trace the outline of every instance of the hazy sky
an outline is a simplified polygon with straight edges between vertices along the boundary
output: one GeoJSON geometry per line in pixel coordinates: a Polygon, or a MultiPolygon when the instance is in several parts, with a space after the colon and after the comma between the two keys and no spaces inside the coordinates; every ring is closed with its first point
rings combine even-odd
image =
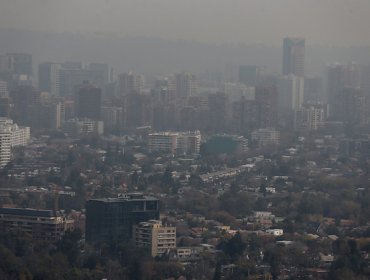
{"type": "Polygon", "coordinates": [[[172,39],[181,39],[205,42],[230,43],[264,43],[276,45],[280,45],[283,37],[292,36],[306,37],[306,44],[341,45],[370,45],[370,0],[0,0],[0,28],[14,28],[66,32],[113,33],[122,36],[148,36],[172,39]]]}

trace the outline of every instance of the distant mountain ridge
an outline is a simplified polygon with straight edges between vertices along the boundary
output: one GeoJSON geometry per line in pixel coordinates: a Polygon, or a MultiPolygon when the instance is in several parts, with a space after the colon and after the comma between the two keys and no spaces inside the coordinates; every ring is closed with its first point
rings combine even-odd
{"type": "MultiPolygon", "coordinates": [[[[38,63],[49,61],[61,62],[66,61],[100,62],[110,64],[118,73],[131,70],[148,75],[161,75],[183,71],[190,71],[196,74],[208,72],[225,72],[228,65],[254,64],[263,66],[267,66],[268,70],[279,73],[281,68],[282,48],[273,46],[234,44],[219,44],[215,45],[188,41],[171,41],[159,38],[137,37],[125,37],[121,38],[108,34],[83,35],[68,33],[53,33],[41,31],[14,30],[0,29],[0,54],[8,52],[27,52],[33,55],[33,67],[36,72],[38,63]]],[[[322,75],[325,65],[336,62],[347,63],[351,61],[365,63],[370,63],[370,47],[345,47],[311,46],[306,39],[306,74],[313,76],[322,75]]]]}

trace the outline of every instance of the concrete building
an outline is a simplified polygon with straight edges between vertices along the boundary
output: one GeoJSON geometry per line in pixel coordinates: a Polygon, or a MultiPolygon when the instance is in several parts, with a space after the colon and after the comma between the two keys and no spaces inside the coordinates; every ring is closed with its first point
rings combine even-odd
{"type": "Polygon", "coordinates": [[[27,145],[30,139],[30,127],[20,127],[16,124],[14,124],[12,120],[7,118],[0,118],[0,167],[4,167],[11,159],[11,149],[14,147],[27,145]]]}
{"type": "Polygon", "coordinates": [[[31,235],[34,239],[52,242],[59,240],[68,229],[73,229],[74,221],[68,219],[58,211],[29,209],[15,208],[0,208],[0,227],[1,231],[17,230],[21,230],[31,235]]]}
{"type": "Polygon", "coordinates": [[[326,117],[326,112],[325,108],[323,104],[314,104],[306,103],[308,104],[304,104],[300,110],[296,111],[295,124],[296,127],[301,127],[310,130],[318,130],[318,129],[323,127],[325,123],[326,117]]]}
{"type": "Polygon", "coordinates": [[[60,95],[60,72],[62,68],[62,64],[60,63],[44,62],[46,63],[39,64],[38,71],[39,89],[42,91],[48,92],[53,95],[58,96],[60,95]]]}
{"type": "Polygon", "coordinates": [[[246,100],[255,100],[255,87],[248,86],[244,84],[240,83],[226,83],[225,82],[223,91],[224,91],[230,102],[238,102],[243,98],[246,100]]]}
{"type": "Polygon", "coordinates": [[[280,132],[273,128],[262,128],[256,130],[252,132],[251,139],[252,137],[252,143],[256,143],[259,147],[270,145],[275,145],[279,144],[280,138],[280,132]]]}
{"type": "Polygon", "coordinates": [[[340,96],[343,92],[344,88],[359,88],[361,84],[360,73],[359,65],[353,64],[342,65],[344,64],[335,64],[328,66],[327,71],[327,92],[326,101],[329,105],[329,116],[335,119],[338,117],[338,112],[337,108],[340,106],[339,101],[340,96]]]}
{"type": "Polygon", "coordinates": [[[176,97],[180,99],[186,99],[186,98],[196,94],[197,90],[197,83],[195,75],[192,74],[187,72],[182,72],[184,73],[176,74],[176,97]]]}
{"type": "Polygon", "coordinates": [[[238,82],[244,84],[248,86],[257,86],[261,78],[261,77],[265,71],[265,69],[261,67],[254,65],[242,65],[240,66],[239,67],[239,77],[238,82]]]}
{"type": "Polygon", "coordinates": [[[77,118],[82,119],[87,118],[92,120],[97,121],[101,120],[101,100],[102,96],[101,89],[88,83],[89,82],[84,82],[84,84],[80,86],[75,94],[75,113],[77,118]]]}
{"type": "Polygon", "coordinates": [[[119,131],[123,128],[123,123],[124,125],[123,118],[123,108],[121,107],[111,107],[106,106],[101,108],[102,118],[102,119],[104,123],[104,129],[106,133],[108,133],[114,131],[118,132],[119,131]]]}
{"type": "Polygon", "coordinates": [[[201,135],[199,131],[193,132],[166,132],[152,133],[148,135],[148,147],[150,151],[161,151],[166,153],[177,154],[198,154],[200,149],[201,135]]]}
{"type": "Polygon", "coordinates": [[[0,98],[7,98],[9,97],[8,86],[6,81],[2,80],[0,80],[0,98]]]}
{"type": "Polygon", "coordinates": [[[162,222],[158,220],[151,220],[138,224],[133,227],[133,239],[136,246],[146,248],[150,250],[152,257],[160,256],[168,252],[172,249],[176,248],[176,227],[166,226],[162,225],[162,222]]]}
{"type": "Polygon", "coordinates": [[[133,230],[133,225],[150,220],[159,220],[159,202],[156,198],[137,193],[121,194],[116,198],[111,198],[93,199],[86,202],[86,241],[90,243],[103,243],[103,242],[117,245],[121,242],[127,242],[132,238],[133,230]]]}
{"type": "Polygon", "coordinates": [[[121,74],[118,76],[117,93],[118,96],[127,96],[133,94],[142,94],[144,87],[144,78],[142,75],[134,74],[134,73],[130,71],[131,72],[121,74]]]}
{"type": "Polygon", "coordinates": [[[282,75],[288,75],[292,74],[300,77],[304,77],[304,70],[305,48],[305,39],[301,38],[284,38],[283,43],[283,62],[282,75]]]}
{"type": "Polygon", "coordinates": [[[283,77],[278,80],[278,114],[280,118],[285,115],[300,109],[304,101],[304,78],[296,76],[292,74],[283,77]]]}
{"type": "Polygon", "coordinates": [[[97,121],[89,119],[78,119],[74,118],[76,119],[71,119],[67,121],[64,121],[62,125],[62,129],[69,137],[73,137],[77,138],[83,135],[92,134],[90,133],[101,135],[104,133],[104,125],[103,121],[97,121]]]}

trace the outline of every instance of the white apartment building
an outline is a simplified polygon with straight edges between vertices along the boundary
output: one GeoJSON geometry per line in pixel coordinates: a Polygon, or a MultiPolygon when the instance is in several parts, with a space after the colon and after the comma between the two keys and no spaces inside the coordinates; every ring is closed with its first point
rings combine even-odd
{"type": "Polygon", "coordinates": [[[173,154],[198,154],[200,149],[201,135],[199,131],[193,132],[166,132],[152,133],[148,135],[148,146],[150,151],[160,151],[173,154]]]}
{"type": "Polygon", "coordinates": [[[30,127],[20,127],[16,124],[14,124],[12,120],[8,118],[3,118],[3,116],[0,120],[0,167],[4,167],[11,159],[11,149],[14,147],[27,145],[30,139],[30,127]]]}
{"type": "Polygon", "coordinates": [[[162,222],[158,220],[149,220],[149,221],[141,223],[133,227],[133,238],[136,246],[150,249],[151,253],[153,257],[163,254],[167,252],[171,249],[176,248],[176,228],[162,225],[162,222]]]}

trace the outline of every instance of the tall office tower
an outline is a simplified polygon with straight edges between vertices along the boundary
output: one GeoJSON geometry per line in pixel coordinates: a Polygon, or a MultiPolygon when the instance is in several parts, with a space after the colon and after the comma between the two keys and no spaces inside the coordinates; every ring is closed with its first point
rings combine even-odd
{"type": "Polygon", "coordinates": [[[103,242],[114,245],[118,245],[120,243],[130,241],[133,233],[133,225],[150,220],[159,220],[159,201],[155,198],[136,193],[131,194],[124,194],[120,195],[116,198],[111,198],[93,199],[86,202],[86,241],[92,244],[103,243],[103,242]]]}
{"type": "Polygon", "coordinates": [[[325,107],[323,104],[317,103],[305,103],[300,110],[296,111],[295,118],[295,127],[298,128],[302,128],[306,130],[318,130],[318,129],[323,127],[324,126],[325,118],[326,118],[325,107]]]}
{"type": "Polygon", "coordinates": [[[130,71],[129,73],[125,73],[118,75],[117,94],[119,96],[127,96],[131,94],[141,94],[143,90],[144,86],[144,77],[141,75],[134,74],[134,73],[130,71]]]}
{"type": "Polygon", "coordinates": [[[223,93],[219,92],[220,93],[210,94],[208,96],[208,107],[209,123],[208,128],[211,132],[216,133],[220,133],[226,131],[227,127],[226,126],[228,120],[229,114],[228,105],[229,105],[227,96],[223,93]]]}
{"type": "Polygon", "coordinates": [[[255,99],[257,108],[257,118],[256,116],[257,123],[257,127],[260,128],[272,127],[277,124],[278,102],[278,96],[276,87],[272,86],[257,86],[255,93],[255,99]]]}
{"type": "Polygon", "coordinates": [[[60,94],[60,71],[62,68],[62,64],[60,63],[55,63],[47,62],[45,63],[39,64],[38,73],[39,85],[39,89],[42,91],[48,92],[53,95],[59,96],[60,94]]]}
{"type": "Polygon", "coordinates": [[[21,125],[27,125],[31,126],[37,120],[39,116],[40,96],[41,96],[40,91],[36,90],[33,86],[19,86],[10,92],[10,98],[14,107],[13,107],[10,115],[14,121],[21,125]]]}
{"type": "Polygon", "coordinates": [[[337,98],[342,92],[344,87],[360,87],[360,75],[359,66],[355,64],[349,64],[345,65],[341,64],[336,64],[328,66],[327,71],[327,95],[326,101],[330,107],[329,112],[329,116],[334,109],[335,112],[336,101],[337,103],[337,98]]]}
{"type": "Polygon", "coordinates": [[[185,99],[191,96],[196,94],[197,90],[197,84],[195,75],[192,74],[187,72],[182,72],[184,73],[176,74],[176,97],[181,99],[185,99]]]}
{"type": "Polygon", "coordinates": [[[153,117],[153,108],[150,96],[134,94],[130,94],[125,98],[124,105],[124,121],[125,127],[130,128],[151,125],[153,117]]]}
{"type": "Polygon", "coordinates": [[[244,84],[248,86],[256,86],[259,82],[264,72],[264,68],[253,65],[242,65],[240,66],[239,67],[239,77],[238,82],[244,84]]]}
{"type": "Polygon", "coordinates": [[[234,101],[231,105],[231,121],[230,126],[233,132],[239,134],[244,134],[247,132],[257,128],[258,108],[256,100],[248,100],[243,97],[238,101],[234,101]]]}
{"type": "Polygon", "coordinates": [[[112,80],[111,76],[112,72],[108,64],[102,63],[90,63],[89,66],[89,70],[94,71],[102,72],[102,75],[104,79],[104,84],[106,85],[111,82],[112,82],[112,80]]]}
{"type": "Polygon", "coordinates": [[[112,132],[119,133],[123,127],[123,109],[122,107],[118,107],[104,106],[106,107],[102,107],[102,119],[104,123],[104,129],[105,131],[110,133],[112,132]]]}
{"type": "Polygon", "coordinates": [[[176,91],[176,83],[174,77],[165,77],[163,78],[157,79],[155,82],[154,87],[151,91],[151,94],[155,103],[160,103],[167,104],[174,100],[176,91]]]}
{"type": "Polygon", "coordinates": [[[4,55],[0,56],[0,79],[7,81],[9,90],[11,90],[18,86],[23,85],[32,85],[32,55],[28,54],[20,53],[11,53],[4,55]]]}
{"type": "Polygon", "coordinates": [[[340,93],[338,94],[331,113],[331,117],[336,120],[346,122],[353,124],[364,124],[366,119],[366,106],[365,97],[360,88],[356,87],[344,87],[340,93]]]}
{"type": "Polygon", "coordinates": [[[0,97],[0,117],[9,117],[10,111],[10,106],[9,97],[5,98],[0,97]]]}
{"type": "Polygon", "coordinates": [[[0,98],[7,98],[9,96],[7,82],[3,80],[0,80],[0,98]]]}
{"type": "Polygon", "coordinates": [[[21,53],[9,53],[7,54],[6,55],[7,61],[10,72],[17,75],[26,75],[30,78],[32,75],[32,56],[31,54],[21,53]]]}
{"type": "Polygon", "coordinates": [[[315,103],[324,101],[323,90],[323,82],[322,78],[316,77],[310,78],[305,78],[305,84],[304,101],[307,102],[313,102],[315,103]]]}
{"type": "Polygon", "coordinates": [[[151,252],[152,257],[160,256],[166,253],[171,249],[176,248],[176,227],[168,226],[163,225],[161,221],[157,220],[150,220],[146,222],[142,222],[134,227],[133,239],[136,246],[139,247],[145,248],[151,252]]]}
{"type": "Polygon", "coordinates": [[[278,79],[278,113],[279,117],[286,115],[300,109],[303,103],[304,99],[304,77],[299,77],[291,74],[278,79]]]}
{"type": "Polygon", "coordinates": [[[81,86],[79,87],[75,95],[75,109],[76,117],[80,119],[84,119],[85,118],[97,121],[101,119],[101,89],[90,84],[86,82],[81,86]]]}
{"type": "Polygon", "coordinates": [[[106,71],[103,67],[99,67],[99,65],[91,64],[95,69],[91,69],[80,62],[64,62],[60,71],[60,96],[73,96],[76,87],[80,86],[84,81],[88,81],[95,86],[100,88],[104,91],[106,84],[106,71]]]}
{"type": "Polygon", "coordinates": [[[283,45],[283,65],[282,74],[285,75],[293,74],[299,77],[304,77],[304,68],[305,46],[305,40],[302,38],[284,38],[283,45]]]}

